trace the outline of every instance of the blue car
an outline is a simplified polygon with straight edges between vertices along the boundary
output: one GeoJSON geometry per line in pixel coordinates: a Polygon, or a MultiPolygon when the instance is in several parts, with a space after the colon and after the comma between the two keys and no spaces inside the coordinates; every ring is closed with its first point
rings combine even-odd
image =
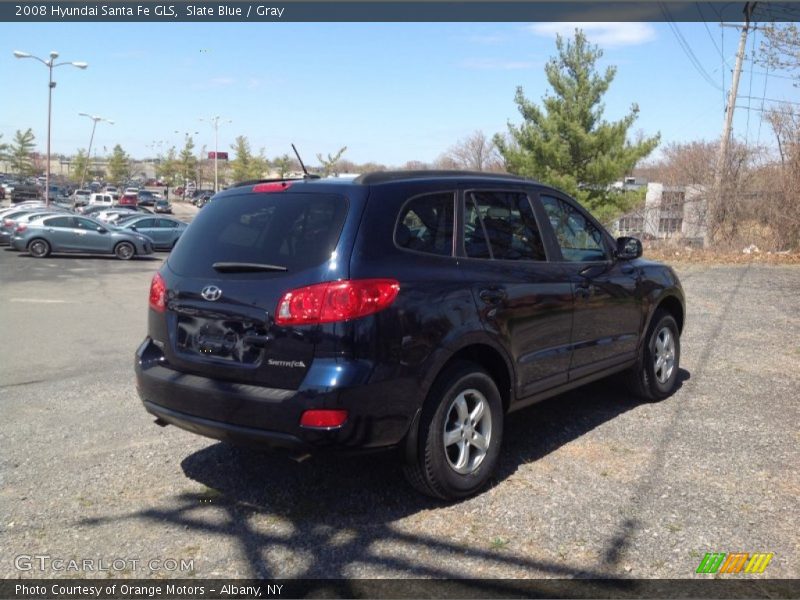
{"type": "Polygon", "coordinates": [[[119,223],[117,226],[120,230],[137,232],[145,235],[153,241],[155,249],[170,250],[174,247],[183,232],[186,228],[187,224],[174,218],[161,216],[143,216],[139,217],[130,217],[119,223]]]}
{"type": "Polygon", "coordinates": [[[52,215],[41,216],[17,227],[10,243],[17,251],[27,251],[32,257],[43,258],[53,253],[71,253],[114,254],[118,259],[127,260],[139,255],[147,255],[153,253],[153,240],[137,232],[121,230],[87,217],[67,215],[52,215]]]}

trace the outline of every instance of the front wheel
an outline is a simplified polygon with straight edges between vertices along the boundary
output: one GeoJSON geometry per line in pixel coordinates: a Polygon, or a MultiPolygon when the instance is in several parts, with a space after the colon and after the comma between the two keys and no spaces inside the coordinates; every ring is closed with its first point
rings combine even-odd
{"type": "Polygon", "coordinates": [[[640,359],[628,374],[629,385],[634,394],[648,401],[657,401],[665,398],[674,393],[677,383],[680,359],[680,334],[677,323],[672,315],[664,311],[659,311],[654,314],[640,359]]]}
{"type": "Polygon", "coordinates": [[[406,477],[413,487],[425,494],[447,500],[462,498],[473,494],[486,484],[497,463],[503,430],[503,410],[500,395],[493,379],[477,365],[469,362],[458,362],[442,373],[434,385],[423,409],[419,426],[418,447],[416,456],[404,469],[406,477]]]}
{"type": "Polygon", "coordinates": [[[135,254],[135,249],[132,243],[126,242],[121,242],[114,247],[114,253],[116,257],[122,260],[128,260],[132,258],[135,254]]]}

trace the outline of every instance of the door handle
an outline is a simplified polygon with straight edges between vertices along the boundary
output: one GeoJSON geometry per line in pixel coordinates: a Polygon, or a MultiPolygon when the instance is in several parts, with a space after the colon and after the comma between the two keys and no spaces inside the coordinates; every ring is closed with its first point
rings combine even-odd
{"type": "Polygon", "coordinates": [[[506,292],[501,289],[484,289],[479,292],[479,296],[484,302],[488,304],[493,305],[497,304],[504,300],[507,296],[506,292]]]}

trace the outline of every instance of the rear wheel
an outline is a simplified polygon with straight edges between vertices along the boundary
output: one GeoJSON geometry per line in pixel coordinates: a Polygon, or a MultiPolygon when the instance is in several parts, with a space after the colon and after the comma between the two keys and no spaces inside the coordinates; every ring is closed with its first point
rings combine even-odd
{"type": "Polygon", "coordinates": [[[124,260],[128,260],[132,258],[135,254],[135,249],[133,245],[129,242],[121,242],[114,247],[114,253],[119,259],[124,260]]]}
{"type": "Polygon", "coordinates": [[[653,401],[664,399],[673,393],[677,384],[680,359],[680,333],[674,317],[666,311],[660,310],[654,314],[647,335],[641,358],[637,363],[628,373],[628,383],[631,391],[642,399],[653,401]]]}
{"type": "Polygon", "coordinates": [[[442,373],[434,385],[423,409],[419,426],[418,446],[416,456],[404,469],[406,477],[413,487],[427,495],[449,500],[469,496],[485,485],[494,470],[499,454],[503,428],[503,412],[501,399],[495,383],[490,376],[477,365],[469,362],[458,362],[442,373]]]}
{"type": "Polygon", "coordinates": [[[28,247],[28,251],[31,256],[38,258],[43,258],[48,256],[51,252],[51,248],[49,244],[46,240],[42,239],[35,239],[29,243],[28,247]]]}

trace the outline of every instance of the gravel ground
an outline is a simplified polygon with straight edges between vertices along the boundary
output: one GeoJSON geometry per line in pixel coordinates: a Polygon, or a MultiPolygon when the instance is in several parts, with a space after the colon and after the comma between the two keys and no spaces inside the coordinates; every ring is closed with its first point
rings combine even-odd
{"type": "MultiPolygon", "coordinates": [[[[467,577],[490,578],[618,576],[649,578],[691,578],[705,552],[775,552],[764,578],[798,578],[800,497],[798,407],[800,387],[800,267],[683,265],[680,269],[688,300],[680,389],[663,403],[639,404],[613,382],[601,382],[510,415],[498,475],[488,490],[459,504],[446,505],[421,497],[405,485],[399,468],[382,456],[343,459],[324,457],[297,464],[277,456],[234,448],[172,428],[158,428],[140,406],[133,384],[132,353],[145,334],[147,283],[162,259],[132,261],[74,258],[36,260],[0,250],[0,407],[0,577],[66,575],[52,570],[16,570],[14,556],[45,554],[66,559],[127,560],[127,567],[109,572],[114,576],[275,577],[467,577]],[[189,573],[148,567],[147,561],[170,558],[194,561],[189,573]]],[[[90,571],[66,576],[108,576],[90,571]]]]}

